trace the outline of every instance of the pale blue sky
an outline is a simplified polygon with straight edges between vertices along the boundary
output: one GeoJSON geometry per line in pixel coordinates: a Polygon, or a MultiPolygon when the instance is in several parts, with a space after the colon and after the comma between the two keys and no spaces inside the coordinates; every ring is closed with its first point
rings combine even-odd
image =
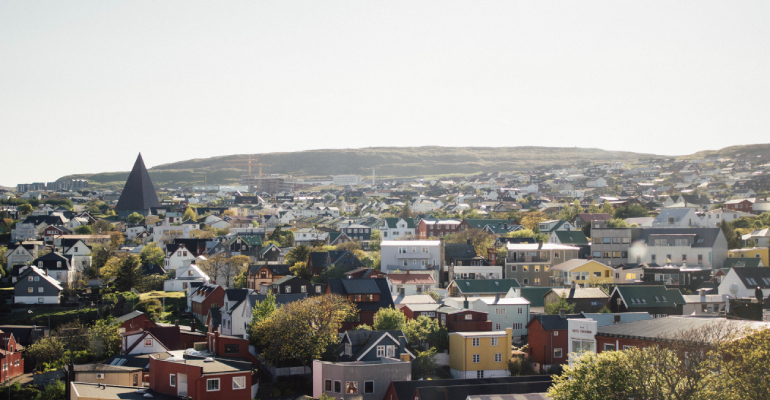
{"type": "Polygon", "coordinates": [[[506,146],[529,145],[594,147],[664,154],[684,154],[738,144],[769,142],[770,108],[770,2],[766,1],[360,1],[55,1],[0,1],[0,133],[3,145],[0,185],[53,180],[65,174],[128,170],[140,150],[149,166],[187,159],[231,154],[377,146],[506,146]]]}

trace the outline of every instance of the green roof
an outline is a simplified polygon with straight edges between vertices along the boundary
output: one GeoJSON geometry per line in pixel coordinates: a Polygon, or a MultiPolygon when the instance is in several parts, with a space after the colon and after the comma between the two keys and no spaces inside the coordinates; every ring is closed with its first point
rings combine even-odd
{"type": "Polygon", "coordinates": [[[617,286],[615,290],[619,291],[628,308],[665,307],[673,307],[679,304],[685,304],[685,300],[678,289],[668,289],[662,285],[634,285],[632,286],[617,286]]]}
{"type": "Polygon", "coordinates": [[[459,280],[454,280],[454,282],[463,294],[478,293],[487,293],[491,294],[500,293],[507,293],[512,288],[522,288],[516,279],[461,279],[459,280]]]}
{"type": "Polygon", "coordinates": [[[723,264],[723,268],[727,268],[731,269],[735,267],[759,267],[760,261],[761,263],[761,258],[737,257],[739,258],[726,258],[723,264]]]}
{"type": "Polygon", "coordinates": [[[521,296],[530,302],[530,307],[544,307],[544,295],[552,289],[557,287],[521,287],[521,296]]]}
{"type": "Polygon", "coordinates": [[[247,235],[243,236],[237,236],[228,241],[228,246],[235,242],[238,238],[242,239],[247,245],[252,246],[260,246],[262,245],[262,241],[261,236],[253,235],[247,235]]]}
{"type": "Polygon", "coordinates": [[[554,232],[559,239],[562,244],[583,245],[588,245],[588,239],[582,231],[556,231],[554,232]]]}

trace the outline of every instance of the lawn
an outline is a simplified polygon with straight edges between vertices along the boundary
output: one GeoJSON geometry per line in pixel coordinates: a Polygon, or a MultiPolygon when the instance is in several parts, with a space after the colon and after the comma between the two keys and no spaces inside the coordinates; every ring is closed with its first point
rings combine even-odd
{"type": "Polygon", "coordinates": [[[175,292],[154,291],[140,294],[140,301],[150,299],[156,299],[163,304],[165,297],[165,307],[164,312],[159,321],[163,323],[175,323],[176,320],[182,325],[190,326],[192,318],[187,317],[182,315],[187,305],[185,292],[175,292]]]}

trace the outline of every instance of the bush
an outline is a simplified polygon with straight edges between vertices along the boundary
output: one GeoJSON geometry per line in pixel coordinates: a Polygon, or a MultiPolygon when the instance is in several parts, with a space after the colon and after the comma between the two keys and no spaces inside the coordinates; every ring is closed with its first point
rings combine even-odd
{"type": "Polygon", "coordinates": [[[162,308],[162,304],[159,300],[154,298],[150,298],[137,303],[134,309],[142,312],[148,315],[152,319],[156,319],[161,316],[162,308]]]}
{"type": "Polygon", "coordinates": [[[518,376],[533,375],[537,373],[526,358],[516,358],[508,363],[508,368],[511,376],[518,376]]]}

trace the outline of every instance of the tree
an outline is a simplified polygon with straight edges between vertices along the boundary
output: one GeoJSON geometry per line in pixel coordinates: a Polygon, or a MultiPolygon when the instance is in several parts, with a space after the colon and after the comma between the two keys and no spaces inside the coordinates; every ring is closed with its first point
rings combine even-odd
{"type": "Polygon", "coordinates": [[[431,291],[424,292],[424,294],[429,295],[436,303],[440,303],[441,299],[442,301],[442,296],[438,293],[434,291],[431,290],[431,291]]]}
{"type": "Polygon", "coordinates": [[[566,297],[560,296],[558,301],[546,304],[544,310],[546,314],[558,314],[560,310],[565,310],[566,313],[569,314],[573,313],[575,308],[575,304],[570,304],[566,301],[566,297]]]}
{"type": "Polygon", "coordinates": [[[374,330],[392,330],[401,329],[406,320],[406,316],[399,310],[390,307],[388,308],[382,308],[378,310],[374,317],[374,321],[373,326],[374,330]]]}
{"type": "Polygon", "coordinates": [[[102,219],[98,219],[95,224],[93,224],[94,229],[97,234],[102,234],[106,232],[110,232],[115,230],[115,229],[114,225],[113,225],[107,221],[102,219]]]}
{"type": "Polygon", "coordinates": [[[597,201],[592,200],[591,205],[590,203],[588,213],[593,214],[600,213],[602,212],[601,209],[596,202],[597,201]]]}
{"type": "Polygon", "coordinates": [[[235,212],[231,210],[227,210],[222,213],[222,216],[234,216],[235,214],[235,212]]]}
{"type": "Polygon", "coordinates": [[[614,218],[607,221],[607,227],[610,228],[628,228],[629,224],[623,219],[618,218],[614,218]]]}
{"type": "Polygon", "coordinates": [[[733,226],[733,224],[727,221],[722,222],[718,224],[722,231],[724,235],[728,245],[728,249],[735,249],[742,248],[742,237],[738,236],[733,226]]]}
{"type": "Polygon", "coordinates": [[[225,279],[225,287],[229,288],[231,279],[245,270],[248,266],[250,262],[250,258],[247,256],[241,255],[230,257],[224,264],[221,270],[221,274],[225,279]]]}
{"type": "Polygon", "coordinates": [[[115,231],[109,233],[110,239],[110,248],[114,250],[118,249],[124,242],[125,241],[123,233],[115,231]]]}
{"type": "Polygon", "coordinates": [[[438,323],[438,320],[429,318],[424,316],[420,316],[417,318],[408,320],[402,324],[401,328],[410,344],[420,345],[424,342],[428,341],[432,334],[438,331],[440,327],[438,323]]]}
{"type": "Polygon", "coordinates": [[[601,213],[605,213],[614,216],[615,212],[615,210],[611,203],[610,203],[607,201],[605,201],[602,206],[601,209],[601,213]]]}
{"type": "Polygon", "coordinates": [[[406,200],[404,206],[400,212],[398,216],[403,219],[412,218],[412,214],[409,202],[409,200],[406,200]]]}
{"type": "Polygon", "coordinates": [[[382,240],[381,231],[377,229],[372,229],[371,231],[370,238],[369,249],[373,251],[380,251],[380,244],[382,240]]]}
{"type": "Polygon", "coordinates": [[[726,343],[721,350],[720,355],[724,362],[720,370],[723,375],[725,392],[731,395],[736,399],[747,399],[766,400],[770,399],[770,368],[770,328],[751,333],[740,340],[726,343]]]}
{"type": "Polygon", "coordinates": [[[523,238],[534,237],[535,233],[530,229],[521,229],[514,231],[505,233],[502,237],[513,238],[523,238]]]}
{"type": "Polygon", "coordinates": [[[351,319],[357,312],[356,306],[343,297],[338,295],[316,296],[286,304],[258,325],[253,331],[251,337],[257,338],[262,349],[266,349],[261,354],[270,365],[274,365],[282,360],[297,359],[304,365],[308,365],[313,359],[319,359],[329,346],[339,342],[338,332],[344,321],[351,319]]]}
{"type": "MultiPolygon", "coordinates": [[[[547,393],[555,400],[622,399],[630,399],[631,386],[627,355],[627,352],[606,351],[598,354],[587,352],[575,359],[572,365],[564,365],[562,374],[553,376],[554,383],[547,393]]],[[[644,396],[638,399],[649,399],[644,396]]]]}
{"type": "Polygon", "coordinates": [[[623,206],[618,207],[613,214],[614,218],[622,219],[643,217],[647,217],[649,214],[648,210],[644,207],[638,204],[628,204],[623,206]]]}
{"type": "Polygon", "coordinates": [[[162,303],[156,298],[148,298],[143,300],[136,304],[135,310],[140,311],[147,315],[153,320],[157,320],[161,318],[164,311],[162,307],[162,303]]]}
{"type": "Polygon", "coordinates": [[[24,214],[28,214],[32,212],[33,211],[33,207],[29,204],[28,203],[24,203],[19,205],[18,204],[17,209],[18,211],[24,214]]]}
{"type": "Polygon", "coordinates": [[[353,252],[357,250],[361,251],[361,248],[357,240],[353,240],[351,241],[345,242],[337,245],[335,250],[347,250],[351,252],[353,252]]]}
{"type": "Polygon", "coordinates": [[[311,251],[311,248],[306,245],[302,244],[295,247],[287,253],[285,257],[285,261],[287,265],[292,266],[296,263],[301,261],[305,263],[308,259],[311,251]]]}
{"type": "Polygon", "coordinates": [[[183,221],[190,220],[195,220],[197,219],[197,215],[196,211],[194,207],[187,207],[183,215],[183,221]]]}
{"type": "Polygon", "coordinates": [[[115,285],[117,290],[122,291],[127,291],[133,288],[139,287],[143,284],[144,276],[141,266],[141,260],[139,256],[134,255],[130,255],[123,260],[115,276],[115,285]]]}
{"type": "Polygon", "coordinates": [[[109,257],[100,270],[100,276],[105,279],[109,280],[116,277],[119,271],[126,256],[125,254],[121,254],[109,257]]]}
{"type": "Polygon", "coordinates": [[[290,267],[290,271],[294,274],[294,276],[298,277],[302,279],[309,280],[312,278],[312,273],[306,262],[301,261],[296,263],[290,267]]]}
{"type": "Polygon", "coordinates": [[[121,344],[121,337],[119,331],[120,321],[110,318],[97,320],[94,324],[88,331],[88,336],[89,346],[94,354],[95,359],[99,360],[119,353],[121,344]]]}
{"type": "Polygon", "coordinates": [[[143,247],[140,253],[141,263],[146,264],[162,265],[165,257],[163,250],[159,248],[157,243],[152,242],[143,247]]]}
{"type": "Polygon", "coordinates": [[[534,230],[538,227],[540,222],[547,220],[547,216],[543,212],[539,211],[532,211],[533,209],[528,212],[524,213],[522,218],[520,222],[522,226],[530,230],[534,230]]]}
{"type": "Polygon", "coordinates": [[[88,225],[81,225],[75,228],[75,233],[79,235],[92,235],[94,234],[94,230],[92,226],[88,225]]]}
{"type": "Polygon", "coordinates": [[[430,349],[421,352],[416,350],[417,354],[412,363],[412,368],[413,372],[416,376],[425,377],[432,375],[439,366],[436,360],[436,354],[437,352],[435,347],[431,347],[430,349]]]}
{"type": "Polygon", "coordinates": [[[228,261],[222,254],[218,254],[198,264],[202,271],[208,275],[212,283],[216,282],[219,276],[223,276],[223,270],[228,261]]]}
{"type": "Polygon", "coordinates": [[[131,223],[138,223],[144,220],[144,216],[136,212],[134,212],[127,217],[127,221],[131,223]]]}
{"type": "Polygon", "coordinates": [[[445,243],[466,243],[469,239],[477,255],[485,256],[488,249],[494,247],[495,239],[493,235],[486,231],[478,229],[469,229],[445,236],[445,243]]]}
{"type": "MultiPolygon", "coordinates": [[[[64,382],[60,380],[55,380],[57,381],[52,382],[45,386],[36,399],[37,400],[65,400],[66,396],[66,386],[64,382]]],[[[15,399],[20,399],[20,397],[14,396],[15,399]]]]}
{"type": "Polygon", "coordinates": [[[259,325],[265,320],[271,317],[276,310],[275,296],[271,293],[268,293],[263,301],[257,301],[252,310],[252,318],[247,328],[247,333],[252,344],[256,346],[259,344],[259,338],[256,332],[259,325]]]}

